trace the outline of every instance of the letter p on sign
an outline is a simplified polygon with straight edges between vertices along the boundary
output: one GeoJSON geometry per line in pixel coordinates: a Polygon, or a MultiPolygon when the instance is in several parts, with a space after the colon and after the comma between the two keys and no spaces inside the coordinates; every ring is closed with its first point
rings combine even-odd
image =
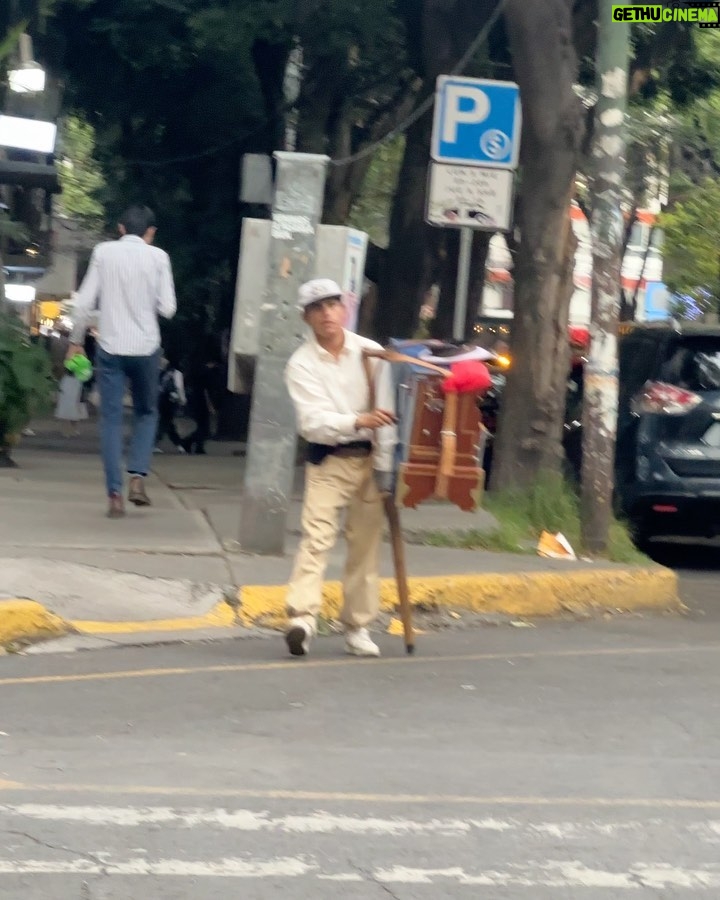
{"type": "Polygon", "coordinates": [[[446,90],[446,100],[447,106],[443,124],[443,142],[452,144],[458,141],[458,126],[462,124],[476,125],[486,120],[490,112],[490,102],[484,90],[466,85],[449,85],[446,90]]]}
{"type": "Polygon", "coordinates": [[[431,146],[431,158],[438,162],[494,168],[518,168],[521,121],[521,110],[518,84],[510,82],[442,75],[437,80],[435,110],[431,146]]]}

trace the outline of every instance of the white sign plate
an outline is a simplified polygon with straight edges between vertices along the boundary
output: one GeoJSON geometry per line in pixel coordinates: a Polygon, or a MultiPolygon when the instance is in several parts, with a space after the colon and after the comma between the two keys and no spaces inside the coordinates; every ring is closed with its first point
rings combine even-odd
{"type": "Polygon", "coordinates": [[[508,231],[512,229],[514,186],[514,173],[509,170],[444,164],[432,162],[430,169],[426,220],[432,225],[450,227],[470,227],[477,230],[498,231],[508,231]]]}

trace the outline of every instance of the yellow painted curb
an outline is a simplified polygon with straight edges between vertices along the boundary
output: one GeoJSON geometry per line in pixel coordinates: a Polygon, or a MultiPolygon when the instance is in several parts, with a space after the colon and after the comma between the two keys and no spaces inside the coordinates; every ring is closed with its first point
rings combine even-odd
{"type": "Polygon", "coordinates": [[[23,599],[0,600],[0,646],[22,641],[35,641],[47,638],[63,636],[71,630],[71,626],[63,620],[50,612],[41,604],[31,600],[23,599]]]}
{"type": "Polygon", "coordinates": [[[219,601],[208,614],[201,616],[151,620],[111,622],[80,620],[71,623],[73,629],[79,633],[96,635],[107,634],[135,634],[144,632],[183,631],[198,629],[220,628],[231,627],[239,624],[236,612],[226,601],[219,601]]]}
{"type": "Polygon", "coordinates": [[[198,629],[226,628],[240,624],[236,612],[228,603],[221,601],[208,613],[201,616],[154,620],[108,622],[79,620],[68,622],[48,611],[42,604],[29,600],[0,601],[0,646],[19,641],[34,641],[63,636],[71,632],[85,635],[138,634],[146,632],[174,632],[198,629]]]}
{"type": "MultiPolygon", "coordinates": [[[[683,608],[678,595],[678,580],[674,572],[660,567],[629,569],[595,569],[584,571],[507,574],[488,573],[472,575],[454,575],[409,579],[410,598],[414,605],[460,609],[478,613],[497,613],[511,616],[546,617],[566,612],[631,611],[657,609],[677,611],[683,608]]],[[[244,625],[281,628],[286,621],[285,606],[286,586],[245,586],[239,590],[240,618],[244,625]]],[[[329,619],[338,619],[342,604],[342,588],[339,582],[329,582],[324,585],[321,615],[329,619]]],[[[397,607],[398,599],[394,579],[382,579],[381,584],[381,608],[391,612],[397,607]]]]}
{"type": "MultiPolygon", "coordinates": [[[[631,569],[596,569],[585,571],[505,574],[450,575],[409,580],[411,603],[429,608],[443,608],[529,617],[550,616],[564,612],[633,611],[650,609],[676,611],[682,610],[676,574],[666,569],[655,567],[631,569]]],[[[171,632],[230,627],[238,625],[281,628],[286,624],[285,603],[286,585],[242,587],[239,592],[241,607],[238,612],[223,600],[204,616],[139,621],[109,622],[80,620],[68,622],[53,614],[41,604],[30,600],[0,600],[0,646],[19,641],[32,641],[61,636],[71,632],[89,635],[136,634],[147,632],[171,632]]],[[[342,603],[342,588],[339,582],[329,582],[324,585],[322,615],[329,619],[339,619],[342,603]]],[[[383,579],[380,584],[382,610],[392,612],[397,608],[398,599],[394,579],[383,579]]]]}

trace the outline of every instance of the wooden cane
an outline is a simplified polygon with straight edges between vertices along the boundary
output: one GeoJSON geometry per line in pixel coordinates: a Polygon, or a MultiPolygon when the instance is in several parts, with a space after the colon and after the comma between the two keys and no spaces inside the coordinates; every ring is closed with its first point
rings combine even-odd
{"type": "Polygon", "coordinates": [[[412,614],[409,596],[404,546],[398,509],[393,495],[389,493],[383,495],[383,501],[387,518],[389,525],[401,619],[403,626],[406,652],[411,655],[414,651],[414,631],[412,621],[412,614]]]}
{"type": "Polygon", "coordinates": [[[419,358],[412,357],[401,353],[392,349],[374,350],[363,350],[363,358],[379,358],[391,363],[403,363],[413,365],[432,372],[441,376],[446,377],[450,374],[450,370],[425,361],[419,358]]]}

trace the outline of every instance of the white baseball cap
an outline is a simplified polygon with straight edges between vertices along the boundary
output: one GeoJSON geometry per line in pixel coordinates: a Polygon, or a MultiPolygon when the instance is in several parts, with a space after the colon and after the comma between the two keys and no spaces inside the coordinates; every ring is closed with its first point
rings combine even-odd
{"type": "Polygon", "coordinates": [[[300,287],[298,297],[298,308],[302,311],[308,306],[319,301],[331,298],[338,298],[342,296],[342,290],[336,282],[328,278],[318,278],[307,282],[300,287]]]}

